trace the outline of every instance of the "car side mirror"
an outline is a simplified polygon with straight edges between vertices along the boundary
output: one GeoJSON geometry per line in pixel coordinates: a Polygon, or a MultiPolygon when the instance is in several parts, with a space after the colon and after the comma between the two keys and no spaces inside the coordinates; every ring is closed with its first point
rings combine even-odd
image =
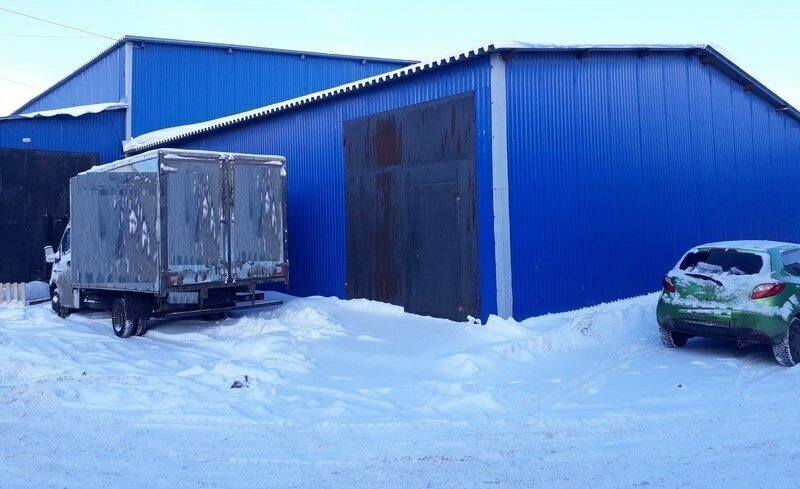
{"type": "Polygon", "coordinates": [[[54,263],[56,260],[56,256],[55,254],[52,246],[49,245],[44,248],[45,257],[45,261],[48,263],[54,263]]]}

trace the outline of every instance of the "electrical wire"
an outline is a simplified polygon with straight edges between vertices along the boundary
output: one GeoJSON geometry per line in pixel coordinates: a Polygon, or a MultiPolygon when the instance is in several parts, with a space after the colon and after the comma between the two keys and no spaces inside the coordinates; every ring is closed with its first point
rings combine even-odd
{"type": "Polygon", "coordinates": [[[43,89],[40,87],[21,82],[14,80],[2,77],[0,77],[0,80],[8,82],[27,87],[39,90],[43,89]]]}
{"type": "Polygon", "coordinates": [[[34,16],[2,7],[0,7],[0,11],[4,11],[10,13],[39,21],[58,26],[69,29],[114,41],[117,41],[114,38],[93,32],[75,27],[34,16]]]}
{"type": "Polygon", "coordinates": [[[46,38],[69,39],[95,39],[91,36],[83,36],[49,35],[40,35],[18,34],[10,34],[0,33],[0,37],[5,37],[28,38],[46,38]]]}

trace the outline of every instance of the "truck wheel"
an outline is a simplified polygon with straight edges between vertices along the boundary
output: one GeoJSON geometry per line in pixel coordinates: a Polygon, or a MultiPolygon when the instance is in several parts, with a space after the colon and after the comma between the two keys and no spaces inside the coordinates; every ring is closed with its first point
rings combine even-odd
{"type": "Polygon", "coordinates": [[[134,320],[127,318],[125,298],[120,298],[115,300],[112,306],[112,324],[114,332],[118,337],[125,338],[130,337],[133,333],[135,328],[135,324],[134,320]]]}
{"type": "Polygon", "coordinates": [[[69,309],[61,304],[60,296],[57,290],[55,290],[51,299],[52,308],[60,318],[66,318],[69,314],[69,309]]]}
{"type": "Polygon", "coordinates": [[[147,319],[138,319],[134,321],[135,328],[133,333],[137,336],[143,336],[147,332],[149,320],[147,319]]]}
{"type": "Polygon", "coordinates": [[[682,333],[672,332],[661,326],[659,326],[659,335],[661,340],[663,344],[669,348],[675,348],[682,347],[688,342],[689,336],[682,333]]]}
{"type": "Polygon", "coordinates": [[[773,353],[777,362],[781,365],[787,367],[792,367],[800,361],[800,319],[796,318],[789,324],[785,338],[781,343],[773,346],[773,353]]]}

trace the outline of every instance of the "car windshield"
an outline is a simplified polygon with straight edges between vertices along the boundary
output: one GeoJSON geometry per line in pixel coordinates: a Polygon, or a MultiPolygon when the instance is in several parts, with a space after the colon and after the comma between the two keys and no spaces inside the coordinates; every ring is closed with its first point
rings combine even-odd
{"type": "Polygon", "coordinates": [[[763,268],[763,259],[761,254],[742,252],[732,249],[709,249],[689,252],[683,259],[679,266],[680,270],[690,273],[694,273],[706,275],[751,275],[758,274],[763,268]]]}

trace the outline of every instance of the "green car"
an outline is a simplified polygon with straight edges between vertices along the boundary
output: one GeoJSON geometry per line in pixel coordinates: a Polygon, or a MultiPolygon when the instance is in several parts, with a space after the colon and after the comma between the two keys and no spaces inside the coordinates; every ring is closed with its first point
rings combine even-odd
{"type": "Polygon", "coordinates": [[[665,345],[671,348],[684,346],[690,337],[727,338],[737,340],[740,346],[752,344],[768,344],[772,347],[775,358],[779,364],[791,367],[800,361],[800,245],[769,241],[733,241],[706,244],[692,249],[684,255],[674,269],[663,277],[663,290],[656,310],[661,339],[665,345]]]}

